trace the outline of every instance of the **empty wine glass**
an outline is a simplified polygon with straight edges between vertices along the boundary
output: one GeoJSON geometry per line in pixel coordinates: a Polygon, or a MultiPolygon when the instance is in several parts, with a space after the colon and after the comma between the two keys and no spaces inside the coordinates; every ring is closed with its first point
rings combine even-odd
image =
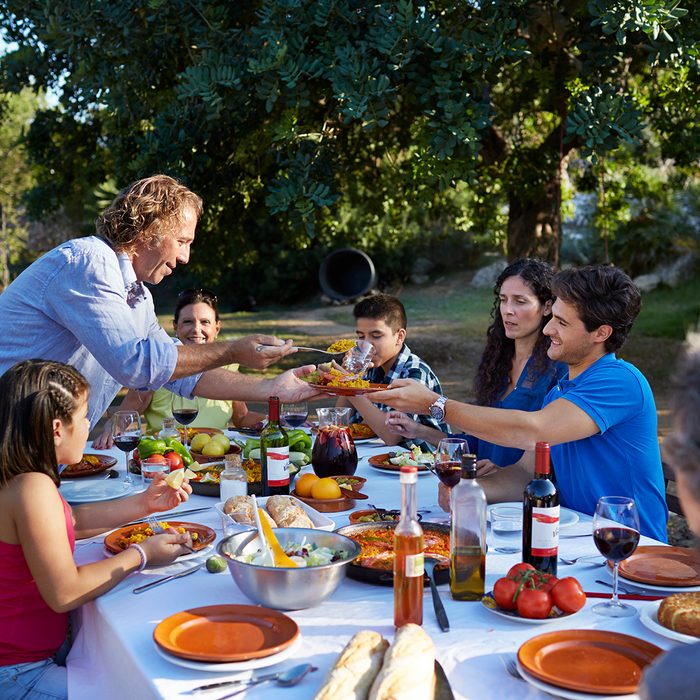
{"type": "Polygon", "coordinates": [[[449,487],[453,487],[460,481],[461,475],[461,455],[469,453],[469,445],[467,440],[460,438],[444,438],[439,442],[434,461],[434,471],[442,483],[449,487]]]}
{"type": "Polygon", "coordinates": [[[638,510],[634,500],[626,497],[609,496],[600,498],[597,503],[593,521],[593,536],[595,545],[604,557],[613,563],[613,593],[610,601],[596,605],[592,608],[594,612],[612,617],[623,617],[634,616],[637,612],[634,607],[620,602],[618,596],[618,570],[619,562],[629,557],[636,550],[640,536],[640,528],[638,510]]]}
{"type": "Polygon", "coordinates": [[[131,484],[133,481],[129,469],[129,453],[138,446],[141,436],[141,419],[138,411],[117,411],[112,418],[112,429],[111,429],[113,441],[116,447],[125,453],[126,468],[125,473],[124,482],[131,484]]]}
{"type": "Polygon", "coordinates": [[[184,446],[188,448],[188,430],[187,426],[193,422],[197,417],[199,410],[198,402],[196,397],[191,398],[175,395],[173,398],[171,407],[173,416],[183,427],[184,437],[184,446]]]}
{"type": "Polygon", "coordinates": [[[282,420],[289,426],[293,428],[298,428],[305,422],[308,416],[308,407],[307,402],[303,401],[298,402],[288,403],[282,403],[281,414],[282,420]]]}

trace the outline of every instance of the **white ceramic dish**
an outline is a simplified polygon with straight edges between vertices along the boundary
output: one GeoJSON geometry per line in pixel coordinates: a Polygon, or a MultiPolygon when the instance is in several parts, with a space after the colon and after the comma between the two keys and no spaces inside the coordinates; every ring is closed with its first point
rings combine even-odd
{"type": "MultiPolygon", "coordinates": [[[[560,527],[567,527],[576,524],[579,520],[579,515],[574,511],[564,507],[560,507],[560,527]]],[[[491,510],[495,507],[500,507],[504,506],[522,509],[522,502],[506,502],[504,503],[497,503],[487,506],[487,519],[491,521],[491,510]]]]}
{"type": "Polygon", "coordinates": [[[662,601],[653,601],[641,608],[640,615],[640,621],[650,630],[658,634],[673,640],[689,644],[700,643],[700,639],[691,635],[684,634],[667,628],[659,623],[657,615],[658,609],[662,601]]]}
{"type": "Polygon", "coordinates": [[[483,606],[492,613],[513,622],[528,624],[542,624],[553,623],[562,620],[568,620],[573,616],[579,613],[580,610],[574,613],[560,613],[554,617],[549,617],[542,619],[526,618],[521,616],[515,611],[506,611],[498,608],[493,597],[493,593],[489,592],[481,600],[483,606]]]}
{"type": "Polygon", "coordinates": [[[144,489],[138,476],[138,483],[127,484],[121,479],[105,479],[84,481],[80,480],[62,482],[59,490],[68,503],[73,504],[89,503],[112,500],[131,495],[144,489]]]}
{"type": "MultiPolygon", "coordinates": [[[[300,500],[293,496],[289,496],[293,501],[305,511],[311,520],[315,528],[329,531],[333,531],[336,527],[335,522],[322,513],[300,500]]],[[[255,526],[238,524],[230,515],[224,513],[224,502],[216,502],[215,507],[221,518],[223,528],[226,534],[232,534],[249,530],[254,530],[255,526]]],[[[259,505],[264,508],[269,497],[262,497],[256,499],[259,505]]]]}

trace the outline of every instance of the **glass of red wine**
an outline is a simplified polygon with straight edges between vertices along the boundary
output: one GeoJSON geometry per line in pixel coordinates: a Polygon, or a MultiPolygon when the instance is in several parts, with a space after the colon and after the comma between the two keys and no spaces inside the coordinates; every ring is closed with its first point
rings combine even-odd
{"type": "Polygon", "coordinates": [[[286,403],[282,403],[281,414],[281,418],[288,427],[297,428],[304,424],[308,416],[308,406],[306,401],[300,401],[302,402],[286,403]]]}
{"type": "Polygon", "coordinates": [[[434,461],[434,471],[442,483],[446,486],[451,488],[459,483],[461,475],[461,458],[463,454],[469,453],[469,445],[467,440],[459,438],[444,438],[439,442],[434,461]]]}
{"type": "Polygon", "coordinates": [[[199,410],[198,401],[196,397],[190,398],[177,395],[173,397],[171,409],[173,417],[183,426],[184,438],[183,442],[185,447],[188,448],[188,430],[187,426],[193,422],[197,417],[199,410]]]}
{"type": "Polygon", "coordinates": [[[119,410],[112,416],[112,435],[113,441],[116,447],[125,453],[126,468],[124,482],[129,484],[134,483],[129,470],[129,453],[138,446],[141,436],[142,431],[140,415],[138,411],[119,410]]]}
{"type": "Polygon", "coordinates": [[[609,496],[600,498],[597,503],[593,521],[593,537],[596,546],[603,556],[613,563],[613,593],[610,601],[596,605],[592,609],[596,613],[612,617],[629,617],[637,614],[636,608],[620,602],[618,596],[618,570],[619,562],[629,557],[636,550],[640,536],[640,530],[638,510],[634,500],[626,497],[609,496]]]}

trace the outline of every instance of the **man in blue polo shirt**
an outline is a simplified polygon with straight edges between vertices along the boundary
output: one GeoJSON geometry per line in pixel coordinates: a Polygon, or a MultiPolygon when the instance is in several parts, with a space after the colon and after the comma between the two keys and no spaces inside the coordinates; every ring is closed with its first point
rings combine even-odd
{"type": "MultiPolygon", "coordinates": [[[[637,369],[614,354],[623,344],[641,307],[641,295],[631,279],[619,269],[605,265],[562,271],[554,279],[552,287],[556,300],[552,308],[552,318],[543,331],[551,340],[548,357],[565,363],[569,369],[568,376],[549,392],[540,411],[528,412],[476,406],[445,399],[410,380],[396,380],[388,391],[373,393],[370,398],[404,411],[430,413],[448,421],[453,427],[494,443],[532,451],[537,441],[549,442],[562,505],[593,515],[598,498],[607,495],[627,496],[636,499],[643,534],[666,542],[668,512],[658,443],[656,409],[652,393],[647,381],[637,369]]],[[[482,480],[487,493],[518,494],[532,476],[530,453],[519,464],[519,469],[500,470],[482,480]]]]}

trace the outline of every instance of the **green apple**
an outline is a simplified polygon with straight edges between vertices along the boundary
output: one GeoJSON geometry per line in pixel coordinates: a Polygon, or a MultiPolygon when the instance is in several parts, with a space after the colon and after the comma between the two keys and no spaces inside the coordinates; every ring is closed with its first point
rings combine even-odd
{"type": "Polygon", "coordinates": [[[213,440],[209,440],[203,447],[201,453],[206,456],[222,456],[228,451],[220,441],[213,440]]]}
{"type": "Polygon", "coordinates": [[[210,442],[211,436],[205,433],[197,433],[192,439],[190,445],[190,449],[195,452],[201,453],[203,448],[206,444],[210,442]]]}

